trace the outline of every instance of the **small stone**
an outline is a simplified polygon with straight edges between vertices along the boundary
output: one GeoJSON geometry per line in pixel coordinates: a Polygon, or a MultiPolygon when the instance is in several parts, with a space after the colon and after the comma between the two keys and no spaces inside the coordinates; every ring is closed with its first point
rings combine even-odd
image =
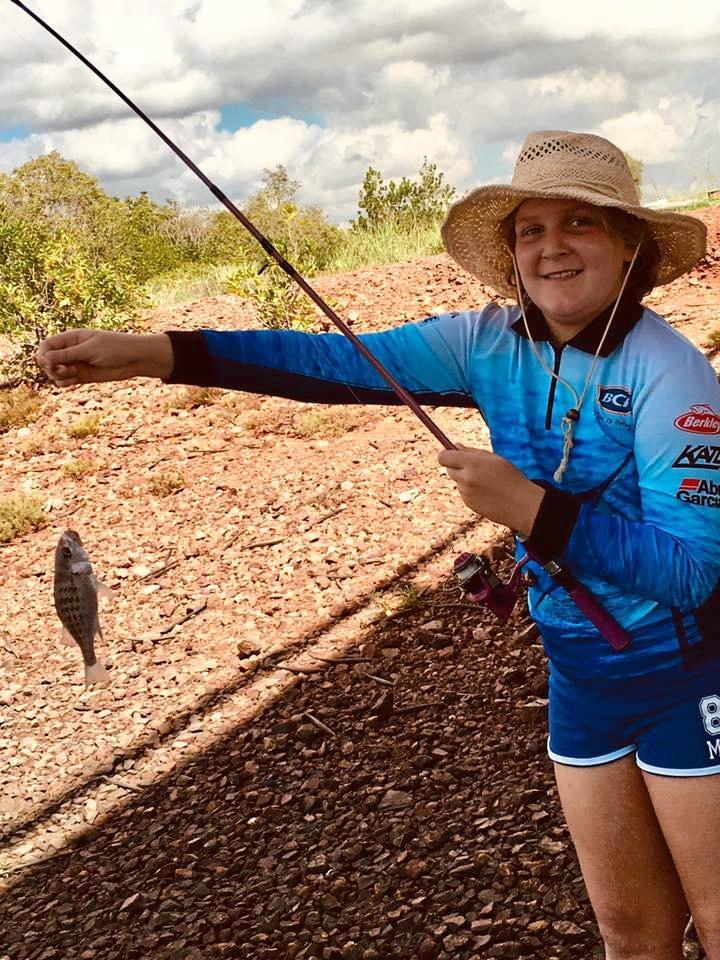
{"type": "Polygon", "coordinates": [[[144,905],[144,901],[142,893],[139,892],[132,895],[123,902],[120,907],[120,912],[137,913],[141,911],[144,905]]]}
{"type": "Polygon", "coordinates": [[[401,872],[407,877],[414,880],[418,879],[428,867],[426,861],[418,859],[412,859],[403,864],[401,872]]]}
{"type": "Polygon", "coordinates": [[[552,924],[552,929],[561,936],[570,940],[575,940],[582,939],[585,935],[585,931],[580,927],[574,923],[569,921],[558,921],[552,924]]]}
{"type": "Polygon", "coordinates": [[[499,943],[490,948],[487,955],[491,957],[510,958],[515,958],[521,956],[522,950],[521,944],[514,941],[506,941],[508,942],[499,943]]]}
{"type": "Polygon", "coordinates": [[[539,849],[546,853],[554,855],[560,853],[566,849],[566,844],[561,841],[554,841],[547,837],[543,837],[538,844],[539,849]]]}
{"type": "Polygon", "coordinates": [[[301,724],[297,729],[296,734],[297,738],[307,743],[315,741],[320,736],[320,731],[312,724],[301,724]]]}
{"type": "Polygon", "coordinates": [[[410,794],[406,792],[391,789],[387,791],[381,800],[379,805],[380,809],[398,809],[406,807],[412,804],[412,798],[410,794]]]}
{"type": "Polygon", "coordinates": [[[246,659],[261,653],[260,645],[249,639],[240,639],[237,644],[237,653],[240,659],[246,659]]]}

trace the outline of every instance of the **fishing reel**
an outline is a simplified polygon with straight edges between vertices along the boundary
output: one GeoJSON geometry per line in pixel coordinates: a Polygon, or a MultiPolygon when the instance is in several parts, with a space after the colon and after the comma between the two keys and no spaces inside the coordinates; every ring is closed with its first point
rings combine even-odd
{"type": "Polygon", "coordinates": [[[468,553],[463,553],[454,560],[454,572],[461,588],[474,602],[484,605],[500,620],[507,621],[512,613],[518,598],[522,583],[522,567],[527,557],[515,566],[508,584],[503,583],[494,572],[489,562],[484,556],[468,553]]]}

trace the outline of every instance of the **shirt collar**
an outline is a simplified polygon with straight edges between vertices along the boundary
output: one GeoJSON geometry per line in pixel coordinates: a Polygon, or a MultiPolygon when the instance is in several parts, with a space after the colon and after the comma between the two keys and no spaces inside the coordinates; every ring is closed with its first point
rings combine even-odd
{"type": "MultiPolygon", "coordinates": [[[[599,355],[606,358],[621,344],[640,319],[644,311],[643,306],[635,300],[624,296],[620,301],[612,324],[599,355]]],[[[564,345],[595,355],[614,305],[612,304],[564,345]]],[[[526,314],[531,337],[535,341],[551,340],[552,336],[540,309],[531,301],[526,310],[526,314]]],[[[519,336],[528,339],[522,315],[512,324],[512,328],[519,336]]]]}

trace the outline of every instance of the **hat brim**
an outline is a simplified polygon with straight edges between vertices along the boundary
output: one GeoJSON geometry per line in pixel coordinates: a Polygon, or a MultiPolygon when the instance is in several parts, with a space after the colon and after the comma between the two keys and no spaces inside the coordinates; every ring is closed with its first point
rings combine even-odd
{"type": "Polygon", "coordinates": [[[512,260],[500,225],[524,200],[533,198],[572,199],[595,206],[614,207],[646,221],[659,248],[661,256],[656,285],[666,284],[692,269],[706,253],[706,226],[697,218],[666,211],[658,211],[620,201],[592,189],[572,188],[565,190],[555,188],[551,191],[527,190],[506,185],[490,185],[477,188],[451,206],[441,229],[442,238],[447,251],[464,269],[506,297],[517,298],[517,291],[511,280],[512,260]]]}

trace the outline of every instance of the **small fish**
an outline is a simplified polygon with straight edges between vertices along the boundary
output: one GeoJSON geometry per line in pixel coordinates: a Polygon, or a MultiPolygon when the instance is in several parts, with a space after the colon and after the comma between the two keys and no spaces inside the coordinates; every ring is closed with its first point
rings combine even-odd
{"type": "Polygon", "coordinates": [[[98,615],[97,594],[112,596],[111,590],[95,578],[87,552],[83,547],[79,535],[74,530],[66,530],[60,537],[55,553],[54,599],[56,611],[63,625],[63,640],[67,643],[75,642],[81,649],[85,666],[85,684],[109,684],[109,676],[104,666],[97,661],[94,650],[94,640],[97,634],[102,637],[98,615]]]}

